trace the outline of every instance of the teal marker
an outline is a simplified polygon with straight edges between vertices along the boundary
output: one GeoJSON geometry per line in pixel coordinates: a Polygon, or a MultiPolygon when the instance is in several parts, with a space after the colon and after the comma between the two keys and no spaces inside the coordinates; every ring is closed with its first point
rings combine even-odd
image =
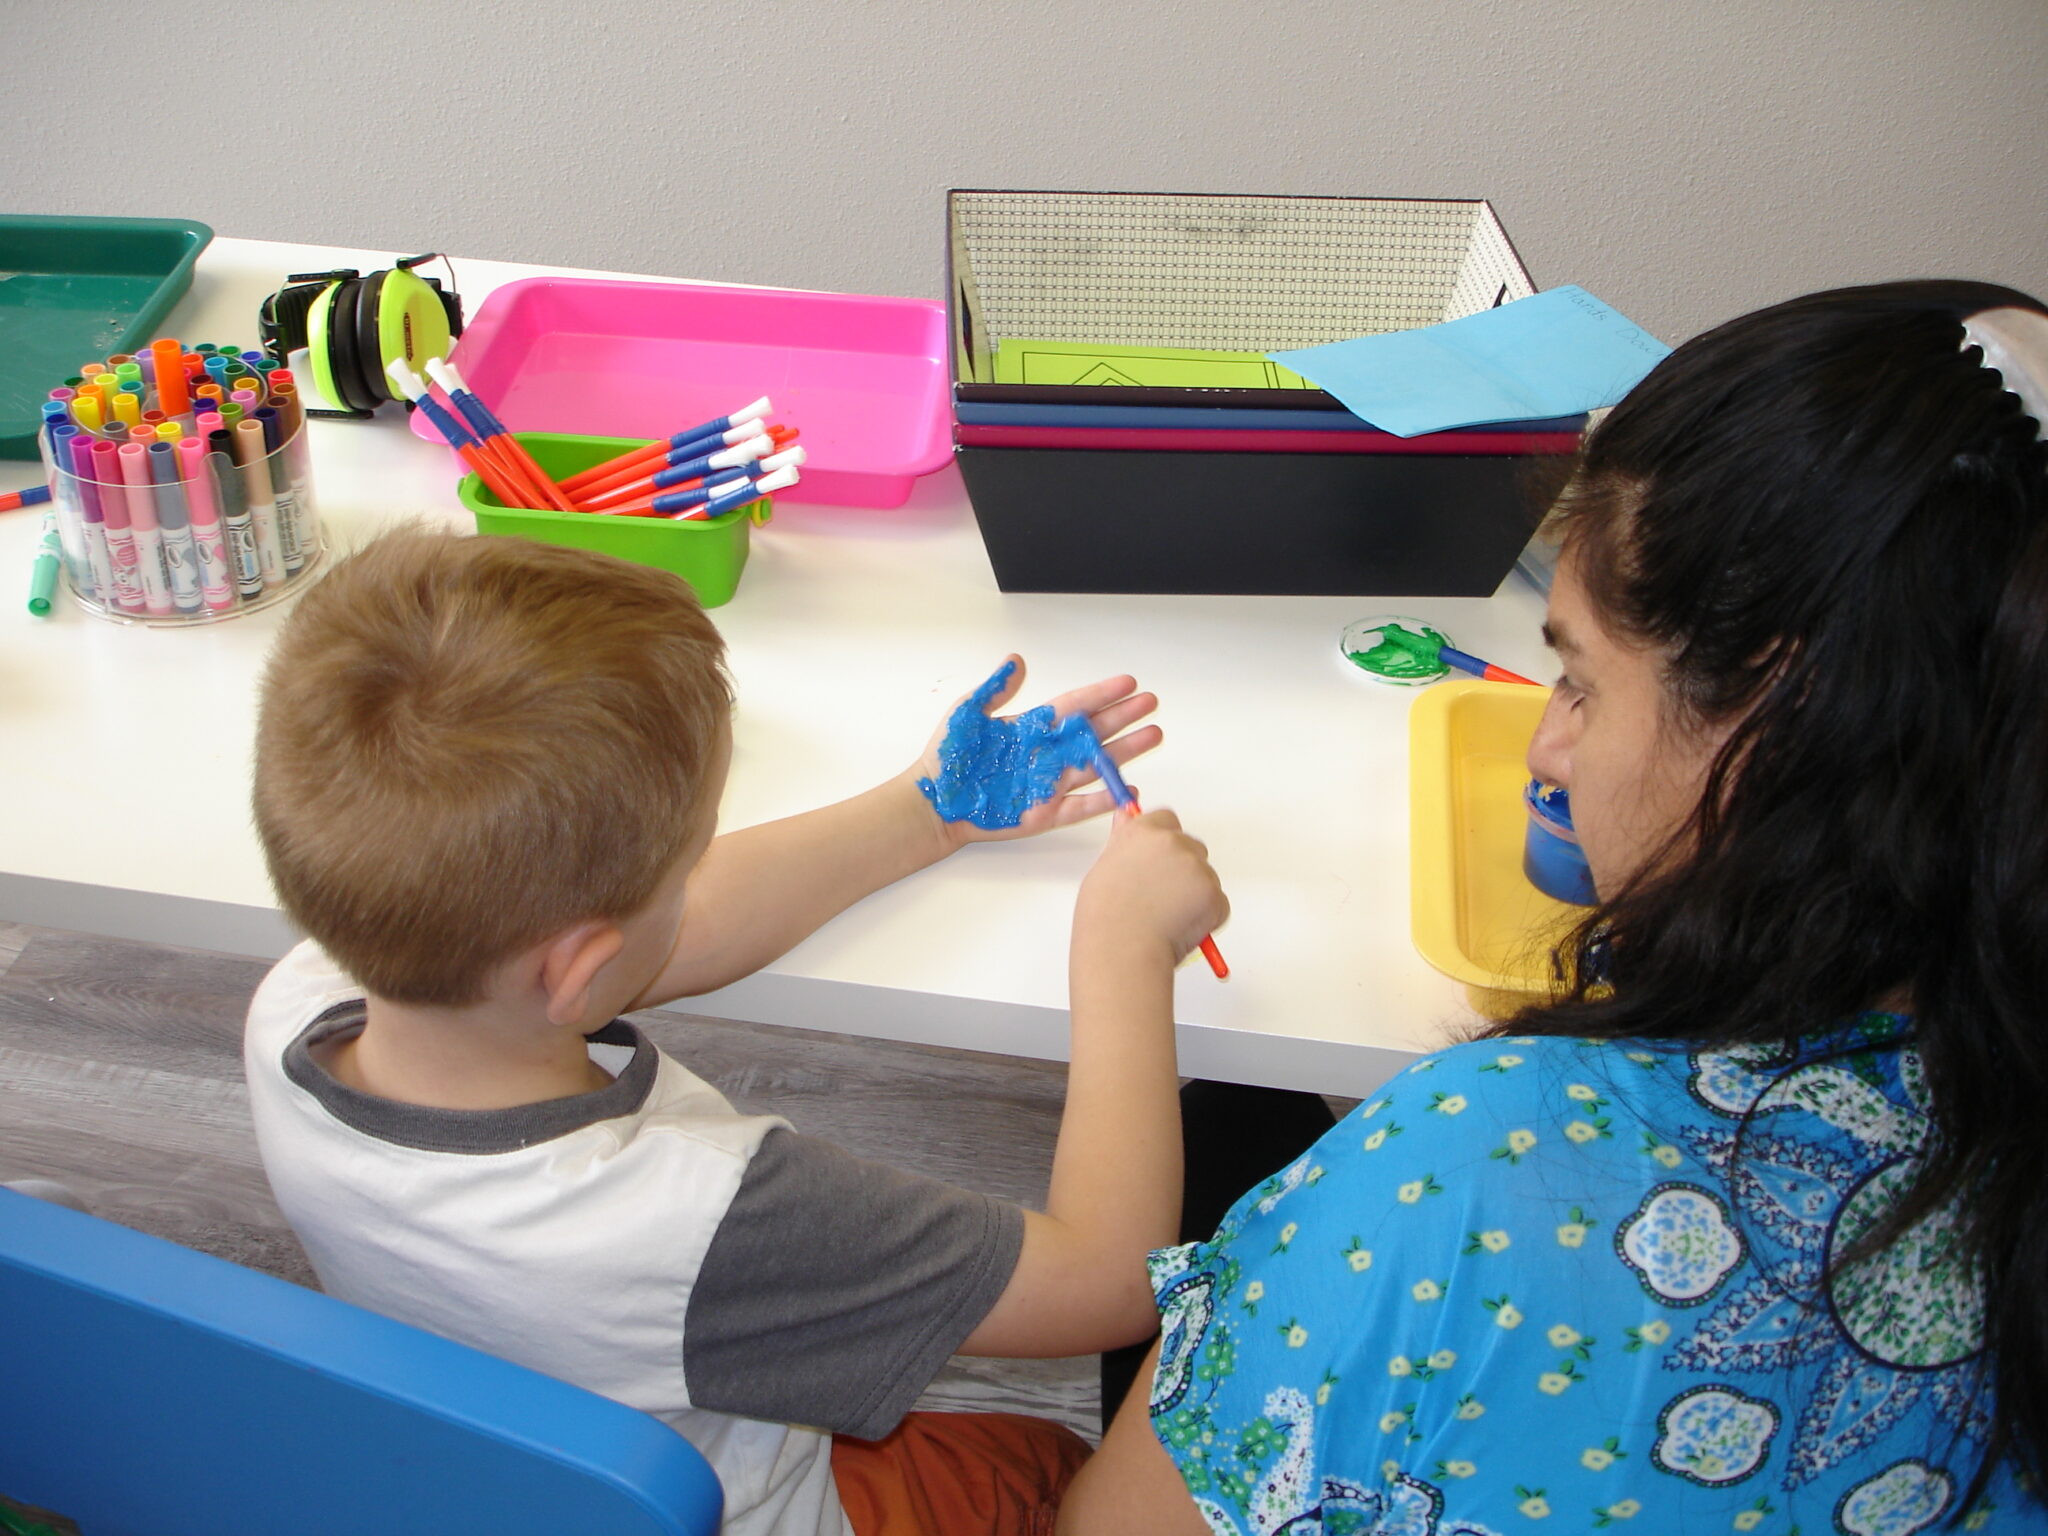
{"type": "Polygon", "coordinates": [[[55,513],[44,514],[41,536],[33,569],[28,604],[29,613],[38,616],[47,615],[51,610],[62,559],[62,547],[55,513]]]}

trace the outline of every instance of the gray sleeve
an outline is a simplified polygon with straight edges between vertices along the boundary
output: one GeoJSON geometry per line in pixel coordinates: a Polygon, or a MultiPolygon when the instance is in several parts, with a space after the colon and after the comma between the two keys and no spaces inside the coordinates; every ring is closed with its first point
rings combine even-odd
{"type": "Polygon", "coordinates": [[[691,1403],[709,1410],[875,1438],[892,1429],[956,1348],[987,1315],[1013,1274],[1023,1241],[1023,1211],[1015,1205],[860,1158],[818,1139],[776,1128],[763,1139],[709,1245],[689,1302],[684,1329],[684,1372],[691,1403]]]}

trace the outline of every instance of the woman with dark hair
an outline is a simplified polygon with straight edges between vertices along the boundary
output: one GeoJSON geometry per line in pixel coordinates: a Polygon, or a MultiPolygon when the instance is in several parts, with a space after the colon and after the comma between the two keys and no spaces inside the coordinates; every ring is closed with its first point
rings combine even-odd
{"type": "Polygon", "coordinates": [[[1548,1530],[1863,1533],[2048,1529],[2048,1300],[2048,921],[2048,314],[2035,298],[1982,283],[1908,282],[1814,294],[1725,324],[1674,351],[1590,436],[1557,508],[1565,543],[1545,630],[1564,667],[1528,755],[1532,773],[1567,788],[1601,902],[1564,948],[1563,994],[1475,1041],[1421,1060],[1231,1209],[1213,1239],[1153,1255],[1163,1343],[1063,1508],[1061,1531],[1498,1533],[1548,1530]]]}

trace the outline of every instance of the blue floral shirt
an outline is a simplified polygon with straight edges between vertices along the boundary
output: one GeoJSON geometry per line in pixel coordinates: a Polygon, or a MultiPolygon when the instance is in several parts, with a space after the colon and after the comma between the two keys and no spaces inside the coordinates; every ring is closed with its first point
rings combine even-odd
{"type": "Polygon", "coordinates": [[[1968,1509],[1958,1510],[1986,1432],[1981,1285],[1956,1248],[1951,1214],[1931,1216],[1874,1260],[1825,1282],[1832,1257],[1874,1222],[1913,1174],[1929,1133],[1924,1082],[1905,1021],[1875,1014],[1795,1048],[1698,1052],[1549,1038],[1486,1041],[1423,1058],[1346,1118],[1301,1159],[1239,1200],[1212,1241],[1159,1251],[1150,1261],[1164,1337],[1149,1404],[1154,1428],[1215,1532],[1498,1536],[1578,1531],[1906,1536],[1956,1518],[1966,1531],[2044,1530],[2048,1517],[2003,1469],[1968,1509]]]}

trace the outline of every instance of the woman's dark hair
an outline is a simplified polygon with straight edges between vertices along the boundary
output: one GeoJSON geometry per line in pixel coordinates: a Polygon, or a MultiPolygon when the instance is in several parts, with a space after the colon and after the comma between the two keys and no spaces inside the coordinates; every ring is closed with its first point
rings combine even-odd
{"type": "Polygon", "coordinates": [[[1913,1186],[1836,1271],[1877,1253],[1932,1213],[1948,1209],[1985,1289],[1985,1353],[1996,1411],[1972,1492],[2008,1457],[2038,1490],[2048,1481],[2048,1056],[2048,459],[2033,419],[1964,338],[1963,320],[1988,308],[2045,306],[2011,289],[1969,282],[1920,280],[1818,293],[1745,316],[1692,339],[1659,365],[1589,436],[1559,504],[1567,555],[1610,633],[1661,655],[1673,726],[1735,722],[1689,821],[1624,889],[1608,893],[1566,946],[1570,991],[1498,1030],[1724,1045],[1788,1041],[1892,1003],[1911,1013],[1935,1132],[1913,1186]]]}

